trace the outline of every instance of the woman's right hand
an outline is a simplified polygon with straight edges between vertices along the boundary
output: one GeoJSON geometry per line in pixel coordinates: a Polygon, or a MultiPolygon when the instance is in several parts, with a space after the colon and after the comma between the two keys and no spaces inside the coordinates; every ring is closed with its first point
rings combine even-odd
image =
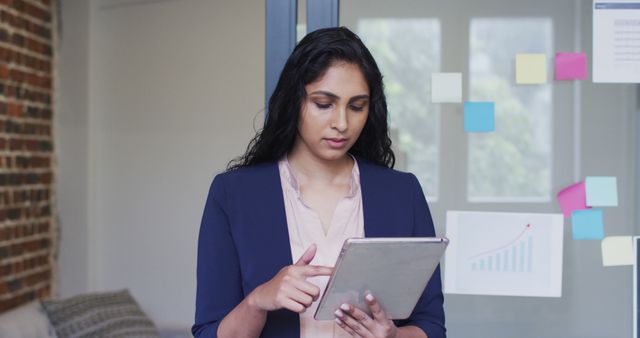
{"type": "Polygon", "coordinates": [[[299,313],[304,312],[312,303],[318,299],[321,290],[315,285],[307,281],[306,278],[317,276],[329,276],[333,271],[332,267],[309,265],[316,253],[317,247],[313,243],[305,252],[295,264],[287,266],[280,270],[272,279],[256,288],[250,295],[250,303],[260,309],[266,311],[272,311],[284,308],[299,313]]]}

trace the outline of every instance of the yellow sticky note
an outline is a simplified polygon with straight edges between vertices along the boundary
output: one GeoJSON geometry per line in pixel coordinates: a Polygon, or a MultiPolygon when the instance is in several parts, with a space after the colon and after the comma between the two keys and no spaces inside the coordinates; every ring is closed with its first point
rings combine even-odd
{"type": "Polygon", "coordinates": [[[516,54],[516,84],[544,84],[547,80],[547,62],[545,54],[516,54]]]}
{"type": "Polygon", "coordinates": [[[601,241],[603,266],[609,266],[632,265],[634,264],[633,242],[631,236],[608,236],[601,241]]]}

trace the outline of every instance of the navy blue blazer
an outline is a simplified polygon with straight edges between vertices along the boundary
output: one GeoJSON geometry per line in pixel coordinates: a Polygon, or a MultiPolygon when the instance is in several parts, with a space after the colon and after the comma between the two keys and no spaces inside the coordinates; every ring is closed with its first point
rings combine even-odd
{"type": "MultiPolygon", "coordinates": [[[[258,286],[268,281],[284,267],[293,264],[290,248],[283,194],[277,163],[273,162],[230,171],[216,176],[211,186],[204,211],[198,239],[197,284],[195,323],[191,329],[195,337],[217,337],[217,330],[221,320],[253,290],[258,286]]],[[[359,167],[364,220],[364,232],[366,237],[420,237],[435,236],[434,227],[424,194],[417,179],[413,174],[396,171],[357,158],[359,167]]],[[[438,266],[410,317],[406,320],[396,321],[397,326],[413,325],[420,327],[431,338],[445,338],[446,334],[440,271],[438,266]]],[[[287,338],[300,337],[299,314],[285,309],[269,312],[261,336],[265,338],[287,338]]]]}

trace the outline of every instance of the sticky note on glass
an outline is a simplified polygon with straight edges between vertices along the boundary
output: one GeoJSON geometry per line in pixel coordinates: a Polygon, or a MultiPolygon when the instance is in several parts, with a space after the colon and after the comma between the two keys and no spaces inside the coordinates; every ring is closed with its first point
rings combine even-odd
{"type": "Polygon", "coordinates": [[[580,53],[558,52],[555,57],[555,80],[582,80],[586,79],[587,66],[586,63],[586,57],[585,53],[580,53]]]}
{"type": "Polygon", "coordinates": [[[464,128],[465,132],[490,132],[495,131],[495,108],[494,102],[464,102],[464,128]]]}
{"type": "Polygon", "coordinates": [[[462,73],[433,73],[431,76],[431,84],[432,102],[437,103],[456,103],[462,101],[462,73]]]}
{"type": "Polygon", "coordinates": [[[617,185],[616,177],[598,176],[590,176],[585,178],[586,200],[586,206],[618,206],[617,185]]]}
{"type": "Polygon", "coordinates": [[[563,212],[565,218],[570,218],[574,210],[583,210],[589,208],[586,204],[586,196],[585,183],[582,181],[567,187],[563,189],[557,194],[557,198],[561,209],[563,212]]]}
{"type": "Polygon", "coordinates": [[[572,231],[574,240],[599,240],[604,238],[604,227],[602,210],[598,209],[589,209],[585,210],[577,210],[572,212],[572,231]]]}
{"type": "Polygon", "coordinates": [[[634,258],[633,241],[631,236],[608,236],[602,240],[601,246],[602,248],[602,254],[603,266],[609,266],[634,265],[634,258]]]}
{"type": "Polygon", "coordinates": [[[544,84],[547,80],[547,71],[546,54],[516,54],[516,84],[544,84]]]}

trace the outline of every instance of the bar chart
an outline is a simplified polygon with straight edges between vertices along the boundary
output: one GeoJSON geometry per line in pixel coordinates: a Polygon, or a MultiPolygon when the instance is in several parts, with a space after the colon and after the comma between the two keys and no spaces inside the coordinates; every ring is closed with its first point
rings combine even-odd
{"type": "Polygon", "coordinates": [[[546,297],[560,297],[562,293],[562,255],[564,219],[562,214],[545,214],[461,211],[447,211],[446,236],[451,240],[444,259],[444,293],[487,295],[546,297]]]}
{"type": "Polygon", "coordinates": [[[472,271],[503,272],[533,272],[533,266],[534,249],[533,238],[529,233],[532,228],[531,224],[526,224],[519,235],[514,239],[505,244],[493,249],[471,256],[469,259],[472,271]]]}

